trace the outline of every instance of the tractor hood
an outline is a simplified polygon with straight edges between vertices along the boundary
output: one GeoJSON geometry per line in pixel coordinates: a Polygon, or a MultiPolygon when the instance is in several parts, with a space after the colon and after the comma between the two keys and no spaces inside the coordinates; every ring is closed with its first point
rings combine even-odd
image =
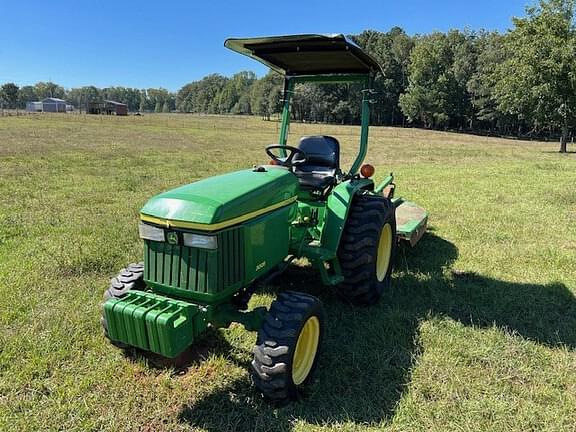
{"type": "Polygon", "coordinates": [[[162,225],[195,229],[216,230],[260,215],[295,201],[298,188],[298,181],[295,175],[281,167],[266,167],[264,171],[244,170],[207,178],[160,194],[149,200],[141,210],[142,220],[162,225]]]}

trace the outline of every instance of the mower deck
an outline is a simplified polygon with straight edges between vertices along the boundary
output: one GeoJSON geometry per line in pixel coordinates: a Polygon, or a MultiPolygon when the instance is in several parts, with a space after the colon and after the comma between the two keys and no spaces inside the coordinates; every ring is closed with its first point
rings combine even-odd
{"type": "Polygon", "coordinates": [[[394,202],[396,206],[396,214],[397,234],[400,239],[407,241],[414,247],[426,231],[428,218],[428,212],[423,208],[412,202],[399,199],[394,202]]]}

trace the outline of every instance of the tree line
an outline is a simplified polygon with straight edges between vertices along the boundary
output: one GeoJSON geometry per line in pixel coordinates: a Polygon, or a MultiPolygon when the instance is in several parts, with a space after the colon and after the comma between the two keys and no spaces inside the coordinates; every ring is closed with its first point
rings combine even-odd
{"type": "MultiPolygon", "coordinates": [[[[372,124],[394,126],[407,125],[435,129],[445,129],[523,137],[560,137],[560,151],[564,153],[576,120],[576,36],[574,0],[541,0],[534,6],[527,7],[525,17],[513,18],[511,29],[504,33],[484,31],[456,30],[411,36],[397,26],[386,32],[368,30],[350,38],[373,56],[382,67],[383,73],[377,76],[372,86],[375,91],[372,124]]],[[[281,110],[282,80],[278,75],[271,72],[259,80],[249,72],[242,72],[230,78],[215,74],[184,86],[176,95],[176,108],[182,112],[254,114],[267,118],[281,110]]],[[[325,85],[303,84],[296,87],[291,114],[294,120],[356,124],[360,122],[361,88],[356,85],[325,85]]]]}
{"type": "Polygon", "coordinates": [[[66,89],[54,82],[39,82],[34,85],[18,87],[15,83],[6,83],[0,87],[0,104],[3,108],[14,109],[24,109],[27,102],[40,101],[49,97],[64,99],[68,103],[73,105],[78,109],[84,109],[89,101],[113,100],[127,104],[130,111],[151,112],[171,112],[176,109],[175,94],[163,88],[156,88],[143,89],[119,87],[98,88],[94,86],[86,86],[78,88],[66,89]]]}
{"type": "MultiPolygon", "coordinates": [[[[395,27],[386,32],[367,30],[350,38],[374,57],[381,65],[383,73],[377,76],[372,85],[375,91],[371,122],[378,125],[401,126],[409,125],[434,129],[447,129],[524,137],[561,136],[561,151],[565,152],[576,117],[576,29],[574,23],[574,0],[541,0],[534,6],[527,7],[525,16],[513,19],[511,29],[505,33],[483,31],[457,30],[410,36],[401,28],[395,27]]],[[[61,97],[76,105],[93,98],[113,99],[126,103],[131,111],[147,111],[166,112],[175,110],[190,113],[259,115],[267,119],[281,110],[282,78],[271,71],[259,80],[253,72],[244,71],[229,77],[213,74],[185,85],[174,94],[162,89],[143,90],[118,87],[103,89],[88,87],[66,90],[54,83],[41,83],[20,88],[10,83],[0,88],[0,99],[5,105],[23,107],[25,101],[50,96],[61,97]]],[[[296,87],[291,114],[294,120],[356,124],[360,121],[361,88],[357,85],[319,85],[303,84],[296,87]]]]}

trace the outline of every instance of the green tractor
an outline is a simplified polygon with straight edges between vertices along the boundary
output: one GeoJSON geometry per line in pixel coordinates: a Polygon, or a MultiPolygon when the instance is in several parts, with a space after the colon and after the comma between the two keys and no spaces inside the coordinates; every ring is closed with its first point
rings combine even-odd
{"type": "Polygon", "coordinates": [[[372,305],[390,287],[393,258],[398,241],[404,240],[414,245],[426,230],[427,212],[415,204],[393,196],[395,187],[392,174],[377,185],[372,181],[373,167],[362,163],[367,152],[372,80],[381,70],[376,61],[342,35],[298,35],[227,40],[224,46],[259,61],[284,76],[283,107],[279,143],[265,147],[270,164],[208,178],[162,193],[149,200],[141,210],[139,232],[144,244],[144,263],[129,265],[114,278],[104,295],[102,323],[107,337],[118,347],[133,347],[169,358],[180,356],[208,327],[222,328],[238,321],[248,330],[258,332],[251,369],[254,384],[266,398],[278,403],[295,399],[310,381],[318,360],[325,320],[321,300],[309,294],[293,291],[280,293],[269,307],[248,308],[248,301],[256,288],[288,267],[293,259],[305,257],[317,269],[324,285],[333,286],[344,300],[355,305],[372,305]],[[340,149],[338,140],[330,136],[307,136],[300,139],[297,147],[287,145],[291,97],[297,83],[360,83],[362,87],[361,129],[359,151],[351,167],[347,171],[339,165],[340,149]]]}

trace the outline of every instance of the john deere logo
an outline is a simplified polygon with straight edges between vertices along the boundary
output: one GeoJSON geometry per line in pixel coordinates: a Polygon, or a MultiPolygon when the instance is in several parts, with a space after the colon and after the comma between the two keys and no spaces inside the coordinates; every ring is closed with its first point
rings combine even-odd
{"type": "Polygon", "coordinates": [[[176,232],[168,232],[167,235],[167,239],[168,243],[174,245],[178,244],[178,236],[176,232]]]}

